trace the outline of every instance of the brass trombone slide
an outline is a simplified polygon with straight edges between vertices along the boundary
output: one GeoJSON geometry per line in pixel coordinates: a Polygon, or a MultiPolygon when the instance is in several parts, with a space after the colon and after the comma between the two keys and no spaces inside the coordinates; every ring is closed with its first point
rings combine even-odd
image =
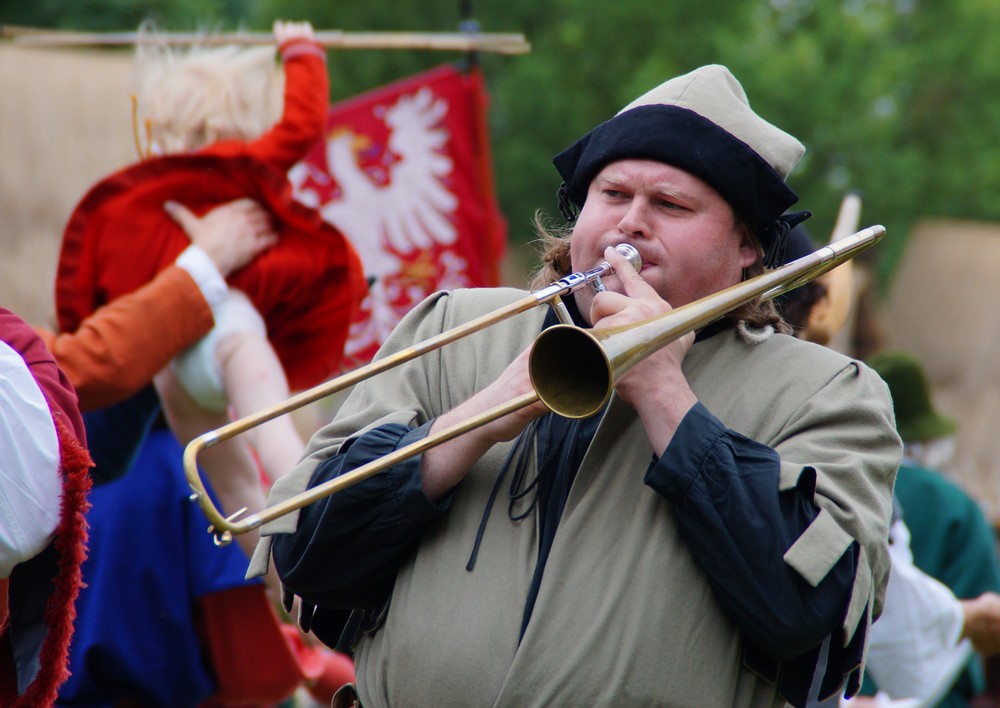
{"type": "MultiPolygon", "coordinates": [[[[529,371],[534,391],[436,433],[261,511],[236,520],[241,511],[227,519],[221,515],[208,498],[197,472],[195,457],[205,440],[238,426],[242,430],[253,426],[239,421],[194,439],[185,450],[184,467],[196,500],[211,523],[218,542],[228,543],[233,534],[244,533],[353,485],[398,463],[540,400],[558,415],[579,418],[599,412],[610,396],[615,382],[641,360],[687,333],[707,325],[755,298],[769,299],[805,284],[877,243],[886,234],[883,226],[871,226],[790,263],[653,318],[624,327],[594,331],[563,324],[544,330],[534,342],[530,356],[529,371]],[[569,366],[569,361],[581,361],[580,365],[569,366]]],[[[475,331],[466,327],[463,335],[475,331]]],[[[492,317],[488,315],[468,324],[492,317]]]]}
{"type": "MultiPolygon", "coordinates": [[[[602,288],[601,278],[611,275],[614,271],[609,263],[603,262],[594,268],[583,272],[573,273],[506,306],[342,375],[291,397],[284,402],[237,420],[194,438],[185,448],[183,461],[186,477],[193,491],[192,496],[215,527],[240,533],[256,527],[229,529],[230,524],[212,504],[198,473],[197,456],[203,449],[213,446],[264,423],[345,389],[355,384],[473,333],[540,305],[551,304],[562,322],[566,323],[571,321],[561,298],[587,286],[602,288]]],[[[638,250],[628,244],[620,244],[614,248],[638,271],[642,265],[638,250]]]]}

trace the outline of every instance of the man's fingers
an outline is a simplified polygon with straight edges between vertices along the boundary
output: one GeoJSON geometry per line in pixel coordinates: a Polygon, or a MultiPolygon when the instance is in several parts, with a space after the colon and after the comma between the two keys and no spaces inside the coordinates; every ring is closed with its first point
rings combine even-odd
{"type": "Polygon", "coordinates": [[[272,232],[267,232],[259,236],[259,241],[262,251],[272,247],[277,243],[278,237],[276,233],[272,232]]]}
{"type": "Polygon", "coordinates": [[[246,218],[253,221],[270,221],[270,213],[257,202],[248,198],[242,198],[225,204],[218,208],[222,210],[230,209],[237,213],[241,214],[246,218]]]}
{"type": "Polygon", "coordinates": [[[261,209],[258,203],[252,199],[244,197],[244,198],[237,199],[227,203],[228,206],[242,210],[246,210],[261,209]]]}
{"type": "Polygon", "coordinates": [[[257,202],[251,199],[244,198],[230,203],[226,206],[233,208],[243,215],[251,225],[260,230],[271,230],[273,227],[273,219],[271,213],[257,202]]]}
{"type": "Polygon", "coordinates": [[[270,212],[253,199],[243,198],[228,202],[216,207],[209,213],[208,217],[221,219],[238,218],[248,231],[259,238],[267,236],[273,242],[275,237],[273,218],[270,212]]]}
{"type": "Polygon", "coordinates": [[[166,201],[163,206],[165,212],[189,234],[197,223],[197,217],[188,209],[183,205],[174,201],[166,201]]]}
{"type": "Polygon", "coordinates": [[[609,326],[604,320],[617,314],[625,309],[630,304],[630,299],[626,296],[609,290],[604,292],[598,293],[593,297],[591,308],[591,318],[595,325],[609,326]]]}
{"type": "Polygon", "coordinates": [[[622,283],[626,294],[630,297],[648,297],[652,295],[656,295],[655,291],[632,266],[631,262],[612,247],[608,247],[605,251],[605,259],[614,267],[615,271],[622,283]]]}
{"type": "Polygon", "coordinates": [[[670,309],[669,303],[663,300],[652,285],[646,282],[632,266],[629,260],[620,254],[613,248],[608,247],[604,254],[606,259],[613,267],[622,284],[623,293],[610,290],[594,295],[591,306],[591,321],[597,326],[605,327],[622,325],[648,318],[670,309]]]}

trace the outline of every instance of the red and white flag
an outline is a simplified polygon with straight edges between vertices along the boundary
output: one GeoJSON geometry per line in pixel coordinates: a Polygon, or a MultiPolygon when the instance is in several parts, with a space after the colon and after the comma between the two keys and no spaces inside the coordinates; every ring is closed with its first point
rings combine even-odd
{"type": "Polygon", "coordinates": [[[319,210],[324,219],[342,231],[360,254],[371,288],[352,327],[344,355],[345,369],[367,363],[402,316],[426,296],[440,289],[499,285],[499,266],[506,244],[506,224],[495,198],[486,117],[487,96],[481,74],[475,70],[464,72],[446,65],[331,106],[325,140],[289,173],[298,199],[319,210]]]}

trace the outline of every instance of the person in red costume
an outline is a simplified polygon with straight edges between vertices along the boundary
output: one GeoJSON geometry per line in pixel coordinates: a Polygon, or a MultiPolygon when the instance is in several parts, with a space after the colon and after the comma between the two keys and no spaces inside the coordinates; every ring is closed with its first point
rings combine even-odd
{"type": "MultiPolygon", "coordinates": [[[[182,232],[160,207],[166,199],[186,204],[196,215],[221,202],[241,197],[254,199],[270,212],[279,238],[274,248],[228,279],[229,289],[223,305],[213,308],[215,328],[205,339],[173,361],[155,380],[167,418],[182,443],[229,420],[229,405],[239,418],[285,399],[290,391],[316,385],[338,369],[351,318],[365,290],[361,263],[347,239],[312,210],[295,201],[285,173],[321,138],[329,100],[324,53],[308,23],[275,22],[274,35],[284,64],[285,88],[282,117],[266,131],[267,81],[273,72],[273,49],[198,49],[181,56],[162,46],[151,50],[141,43],[137,64],[139,115],[147,128],[152,157],[112,175],[91,189],[75,210],[66,227],[57,276],[57,312],[61,329],[72,330],[94,309],[144,285],[177,256],[186,243],[182,232]]],[[[201,460],[224,510],[263,509],[264,491],[255,462],[231,441],[207,450],[201,460]]],[[[251,431],[251,443],[270,482],[291,468],[301,455],[304,444],[288,418],[281,418],[251,431]]],[[[249,550],[255,540],[240,538],[249,550]]]]}
{"type": "Polygon", "coordinates": [[[80,587],[80,566],[85,555],[87,494],[91,483],[84,425],[73,388],[31,326],[9,311],[0,308],[0,450],[0,564],[0,706],[28,706],[51,705],[66,674],[66,658],[73,627],[74,602],[80,587]]]}

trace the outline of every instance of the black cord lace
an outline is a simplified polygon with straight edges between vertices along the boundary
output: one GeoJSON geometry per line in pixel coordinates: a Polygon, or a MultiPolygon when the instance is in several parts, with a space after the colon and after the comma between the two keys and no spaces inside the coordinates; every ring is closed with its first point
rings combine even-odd
{"type": "Polygon", "coordinates": [[[763,263],[765,267],[772,268],[783,265],[789,234],[793,228],[812,216],[812,212],[806,211],[785,213],[777,219],[765,232],[763,240],[771,243],[764,256],[763,263]]]}

